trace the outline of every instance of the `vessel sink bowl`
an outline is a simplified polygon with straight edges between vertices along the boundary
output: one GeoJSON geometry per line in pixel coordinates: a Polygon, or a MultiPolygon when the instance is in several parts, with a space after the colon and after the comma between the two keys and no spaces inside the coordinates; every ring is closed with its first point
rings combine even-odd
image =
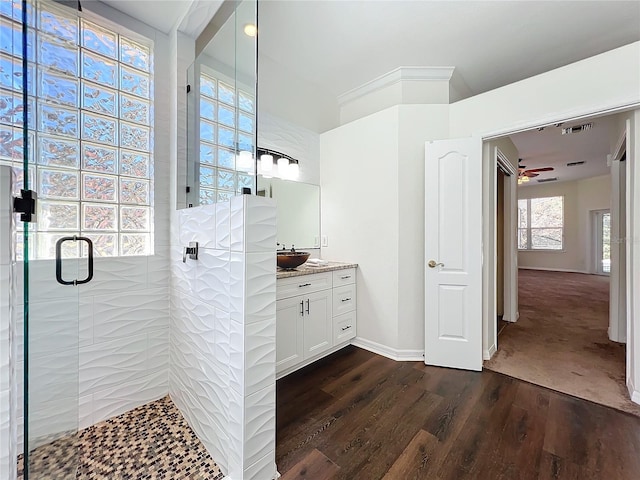
{"type": "Polygon", "coordinates": [[[310,255],[310,253],[306,252],[277,252],[277,263],[278,267],[285,269],[294,269],[299,266],[306,262],[310,255]]]}

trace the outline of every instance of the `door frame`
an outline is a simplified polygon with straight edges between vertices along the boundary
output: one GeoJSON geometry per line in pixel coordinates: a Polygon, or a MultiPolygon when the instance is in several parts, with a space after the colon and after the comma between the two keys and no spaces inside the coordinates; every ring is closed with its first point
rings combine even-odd
{"type": "Polygon", "coordinates": [[[497,306],[497,196],[498,166],[509,175],[505,177],[504,204],[504,311],[503,321],[515,322],[519,318],[517,293],[518,289],[517,268],[517,170],[500,148],[489,141],[483,141],[483,195],[486,199],[483,203],[483,213],[485,220],[483,224],[483,256],[486,260],[483,265],[483,360],[489,360],[497,350],[497,330],[496,326],[497,306]]]}
{"type": "MultiPolygon", "coordinates": [[[[621,113],[628,113],[630,117],[625,120],[626,140],[626,193],[625,197],[626,215],[626,239],[640,239],[640,208],[632,209],[633,205],[640,205],[640,104],[633,103],[595,111],[584,111],[574,115],[568,114],[557,114],[524,122],[518,125],[504,128],[496,131],[480,133],[484,146],[488,142],[521,132],[553,125],[557,123],[568,122],[621,113]]],[[[640,294],[633,295],[634,290],[640,289],[640,241],[625,241],[626,261],[626,293],[625,297],[626,313],[625,330],[627,334],[626,373],[626,384],[632,401],[640,405],[640,294]]],[[[495,253],[485,244],[483,250],[486,259],[483,263],[483,292],[487,291],[491,277],[488,271],[495,268],[495,253]]],[[[492,223],[490,217],[486,215],[488,207],[495,195],[489,188],[488,175],[483,174],[483,209],[485,216],[482,227],[488,230],[487,224],[492,223]]],[[[495,318],[489,318],[489,308],[483,308],[483,332],[488,332],[491,324],[495,324],[495,318]]],[[[496,168],[490,156],[483,155],[483,173],[489,168],[496,168]]],[[[483,354],[489,352],[490,346],[487,342],[483,346],[483,354]]],[[[495,236],[493,231],[489,234],[495,236]]]]}
{"type": "Polygon", "coordinates": [[[624,127],[611,155],[607,159],[611,169],[611,247],[610,296],[608,336],[610,340],[626,344],[627,338],[627,320],[626,287],[627,283],[626,272],[628,268],[627,255],[624,238],[629,225],[628,221],[629,211],[627,205],[627,195],[628,185],[626,179],[628,175],[627,162],[623,161],[627,150],[627,138],[630,132],[629,122],[625,122],[624,127]]]}

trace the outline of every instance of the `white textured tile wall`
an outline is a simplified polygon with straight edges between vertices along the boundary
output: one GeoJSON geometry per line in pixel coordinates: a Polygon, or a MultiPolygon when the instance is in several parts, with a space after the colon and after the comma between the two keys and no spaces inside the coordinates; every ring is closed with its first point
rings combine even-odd
{"type": "Polygon", "coordinates": [[[11,212],[10,208],[11,188],[11,172],[9,167],[0,166],[0,479],[14,480],[16,476],[15,461],[17,451],[16,432],[17,424],[16,405],[17,401],[16,388],[15,356],[16,348],[13,338],[16,321],[9,304],[12,299],[12,271],[10,250],[11,246],[11,212]]]}
{"type": "Polygon", "coordinates": [[[207,449],[231,480],[267,480],[276,476],[275,461],[275,333],[276,209],[271,199],[246,195],[233,198],[231,202],[182,210],[178,212],[172,236],[182,243],[171,247],[172,299],[171,343],[169,386],[172,398],[207,449]],[[199,241],[199,259],[182,262],[182,249],[190,241],[199,241]]]}

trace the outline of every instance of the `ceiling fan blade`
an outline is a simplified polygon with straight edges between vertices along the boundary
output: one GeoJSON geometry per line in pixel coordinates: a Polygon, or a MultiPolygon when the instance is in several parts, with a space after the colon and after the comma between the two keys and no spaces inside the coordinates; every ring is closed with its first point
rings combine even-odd
{"type": "Polygon", "coordinates": [[[539,174],[532,171],[533,170],[528,170],[523,173],[523,176],[528,176],[526,177],[533,178],[539,176],[539,174]]]}
{"type": "Polygon", "coordinates": [[[552,167],[543,167],[541,168],[536,168],[527,170],[527,172],[541,172],[548,171],[552,171],[555,169],[552,167]]]}

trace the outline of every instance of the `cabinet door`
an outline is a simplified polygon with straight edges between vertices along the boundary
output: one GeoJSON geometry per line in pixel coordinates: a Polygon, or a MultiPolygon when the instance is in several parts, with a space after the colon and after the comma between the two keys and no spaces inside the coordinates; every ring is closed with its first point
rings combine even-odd
{"type": "Polygon", "coordinates": [[[304,325],[304,360],[311,358],[324,351],[330,349],[333,345],[332,312],[332,290],[326,290],[314,293],[305,296],[304,301],[304,313],[303,317],[304,325]]]}
{"type": "Polygon", "coordinates": [[[304,297],[300,296],[276,301],[276,373],[280,372],[303,361],[303,324],[302,309],[306,307],[306,302],[302,302],[304,297]]]}

